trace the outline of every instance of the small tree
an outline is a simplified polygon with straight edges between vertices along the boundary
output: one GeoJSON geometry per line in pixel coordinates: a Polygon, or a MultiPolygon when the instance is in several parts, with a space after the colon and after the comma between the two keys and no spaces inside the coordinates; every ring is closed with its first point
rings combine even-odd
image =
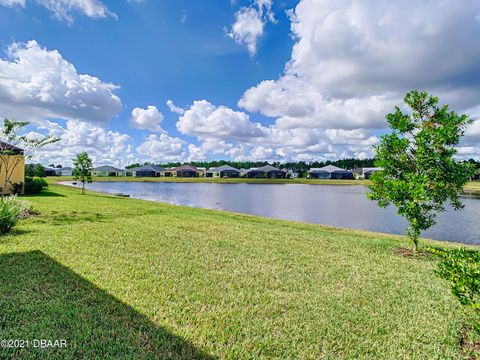
{"type": "Polygon", "coordinates": [[[44,167],[40,164],[26,164],[25,167],[25,177],[45,177],[45,171],[44,167]]]}
{"type": "Polygon", "coordinates": [[[79,153],[73,161],[73,167],[72,174],[75,180],[82,182],[82,195],[84,194],[85,186],[86,182],[91,183],[92,181],[91,173],[92,171],[92,161],[89,157],[86,151],[79,153]]]}
{"type": "Polygon", "coordinates": [[[455,111],[450,111],[448,105],[438,107],[438,99],[424,92],[412,91],[406,94],[404,101],[411,111],[407,113],[397,107],[393,113],[389,113],[386,117],[392,132],[381,137],[380,145],[374,147],[376,152],[376,165],[383,170],[372,174],[369,197],[383,207],[393,204],[401,216],[405,217],[409,224],[406,232],[414,245],[414,250],[417,251],[420,234],[435,224],[436,215],[445,210],[445,202],[449,201],[454,210],[463,208],[459,195],[472,173],[472,167],[468,164],[455,161],[456,147],[463,135],[466,128],[472,121],[467,115],[458,115],[455,111]]]}
{"type": "Polygon", "coordinates": [[[33,170],[34,176],[41,177],[45,177],[45,171],[44,167],[40,164],[35,164],[33,170]]]}
{"type": "Polygon", "coordinates": [[[27,122],[4,119],[2,127],[0,131],[0,173],[5,174],[2,183],[0,184],[2,197],[7,191],[7,185],[13,185],[10,180],[17,167],[22,163],[23,159],[27,160],[30,159],[35,151],[49,144],[59,141],[60,139],[52,136],[48,136],[37,138],[30,138],[25,135],[20,134],[29,123],[27,122]]]}

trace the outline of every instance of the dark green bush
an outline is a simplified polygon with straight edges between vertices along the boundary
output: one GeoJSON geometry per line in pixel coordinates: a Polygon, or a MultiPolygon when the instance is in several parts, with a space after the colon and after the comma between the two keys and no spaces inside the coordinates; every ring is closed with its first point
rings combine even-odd
{"type": "Polygon", "coordinates": [[[25,177],[25,181],[24,188],[25,194],[37,194],[44,190],[48,189],[48,184],[46,180],[42,178],[39,178],[25,177]]]}
{"type": "Polygon", "coordinates": [[[15,196],[16,195],[22,194],[24,183],[22,182],[17,182],[12,184],[12,192],[15,196]]]}
{"type": "Polygon", "coordinates": [[[451,290],[460,303],[473,309],[477,316],[478,320],[475,326],[476,331],[480,334],[480,252],[478,251],[463,248],[450,250],[444,249],[433,249],[432,252],[442,258],[438,266],[437,274],[450,283],[451,290]]]}

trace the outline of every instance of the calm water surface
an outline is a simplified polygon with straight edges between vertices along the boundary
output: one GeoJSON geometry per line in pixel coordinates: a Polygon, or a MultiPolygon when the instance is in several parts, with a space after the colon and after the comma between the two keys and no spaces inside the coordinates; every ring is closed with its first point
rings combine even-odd
{"type": "MultiPolygon", "coordinates": [[[[183,183],[126,182],[95,182],[88,185],[87,189],[111,193],[125,193],[134,198],[158,201],[181,205],[223,210],[289,220],[397,234],[404,234],[406,223],[404,219],[397,215],[394,208],[381,209],[366,197],[368,189],[362,186],[340,186],[295,184],[231,184],[183,183]]],[[[459,212],[449,209],[438,217],[438,224],[422,235],[434,239],[472,244],[480,244],[480,198],[462,198],[465,208],[459,212]]]]}

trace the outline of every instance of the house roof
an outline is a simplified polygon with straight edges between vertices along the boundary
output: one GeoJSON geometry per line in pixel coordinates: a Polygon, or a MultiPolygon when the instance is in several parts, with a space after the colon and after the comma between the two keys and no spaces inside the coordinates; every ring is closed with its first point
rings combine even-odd
{"type": "Polygon", "coordinates": [[[195,167],[187,164],[185,165],[184,165],[170,169],[173,171],[192,171],[199,172],[199,170],[195,167]]]}
{"type": "Polygon", "coordinates": [[[367,167],[362,169],[363,173],[368,173],[378,171],[384,170],[382,168],[378,167],[371,167],[369,168],[367,167]]]}
{"type": "Polygon", "coordinates": [[[309,171],[309,173],[323,173],[328,172],[326,173],[343,172],[351,172],[349,171],[332,165],[328,165],[321,168],[311,168],[309,171]]]}
{"type": "Polygon", "coordinates": [[[24,152],[24,150],[20,148],[2,141],[0,141],[0,150],[4,151],[8,150],[13,152],[13,154],[23,154],[24,152]]]}
{"type": "Polygon", "coordinates": [[[234,171],[239,172],[241,171],[229,165],[222,165],[222,166],[210,168],[208,171],[209,172],[215,172],[230,171],[234,171]]]}
{"type": "Polygon", "coordinates": [[[279,171],[284,171],[282,170],[277,168],[270,165],[267,165],[263,166],[253,170],[254,171],[264,172],[279,171]]]}
{"type": "Polygon", "coordinates": [[[150,171],[158,172],[165,171],[165,168],[159,166],[153,165],[144,165],[146,166],[142,166],[128,169],[125,171],[131,172],[150,171]]]}
{"type": "Polygon", "coordinates": [[[103,172],[125,172],[125,170],[116,168],[112,166],[108,165],[102,165],[104,166],[100,166],[92,169],[94,170],[92,171],[103,172]]]}

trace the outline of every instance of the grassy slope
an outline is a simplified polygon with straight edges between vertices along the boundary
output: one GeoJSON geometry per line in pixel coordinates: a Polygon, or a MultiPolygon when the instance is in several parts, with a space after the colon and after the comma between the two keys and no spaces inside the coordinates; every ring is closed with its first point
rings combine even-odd
{"type": "Polygon", "coordinates": [[[465,186],[465,190],[471,191],[480,192],[480,181],[476,181],[474,182],[470,182],[465,186]]]}
{"type": "MultiPolygon", "coordinates": [[[[16,354],[66,358],[118,357],[135,358],[191,358],[195,357],[236,358],[408,358],[412,359],[457,358],[461,356],[458,344],[462,326],[469,321],[450,294],[447,285],[435,276],[433,261],[408,259],[392,254],[392,249],[406,241],[400,237],[302,224],[208,210],[188,208],[92,193],[82,196],[75,190],[52,184],[50,196],[31,196],[42,215],[22,222],[15,234],[0,239],[0,338],[51,339],[64,338],[69,342],[66,350],[32,352],[32,349],[17,350],[16,354]]],[[[14,352],[0,349],[0,357],[14,352]]]]}

